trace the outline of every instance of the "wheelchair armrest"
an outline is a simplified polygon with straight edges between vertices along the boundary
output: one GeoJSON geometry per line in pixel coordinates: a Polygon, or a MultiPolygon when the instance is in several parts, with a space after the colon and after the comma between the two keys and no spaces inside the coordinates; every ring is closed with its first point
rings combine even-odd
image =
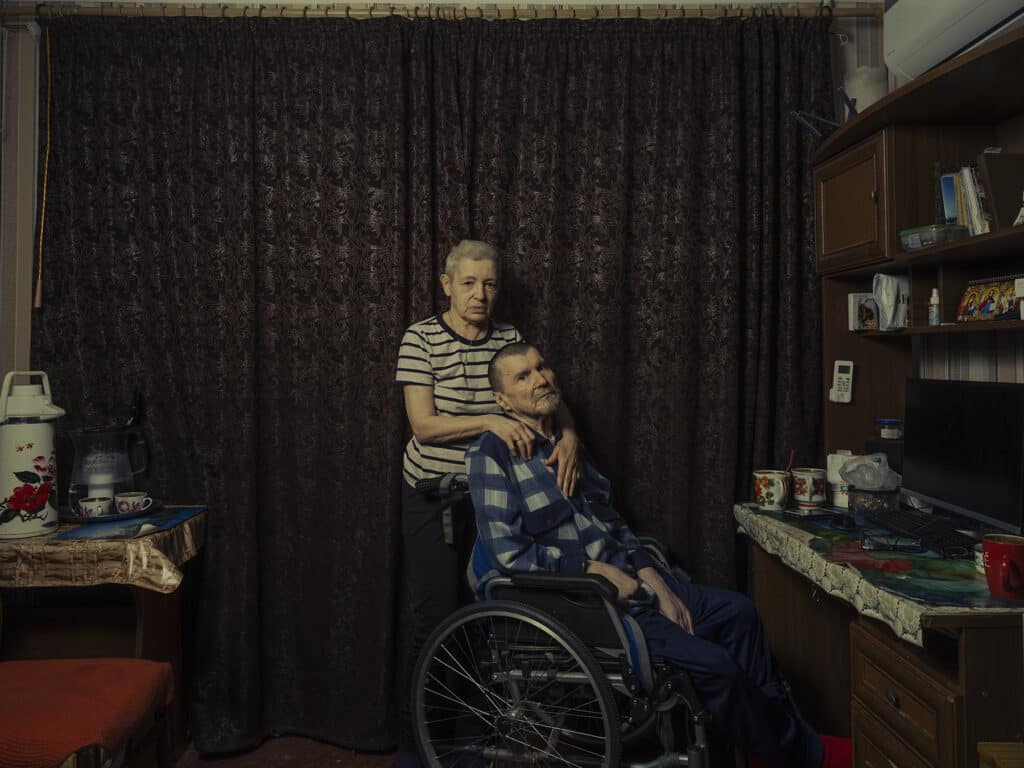
{"type": "Polygon", "coordinates": [[[468,477],[462,473],[448,473],[443,475],[418,480],[415,485],[416,490],[430,497],[445,498],[457,496],[468,492],[468,477]]]}
{"type": "Polygon", "coordinates": [[[649,536],[642,536],[638,535],[637,540],[643,547],[650,554],[664,566],[668,568],[668,553],[667,549],[661,541],[656,538],[649,536]]]}
{"type": "Polygon", "coordinates": [[[515,587],[527,589],[536,589],[563,592],[571,590],[596,594],[611,603],[615,603],[618,597],[618,592],[615,586],[605,577],[595,574],[574,575],[557,573],[517,572],[510,574],[511,584],[515,587]]]}
{"type": "Polygon", "coordinates": [[[673,575],[676,579],[682,583],[690,583],[691,579],[688,573],[681,566],[671,563],[667,549],[661,541],[653,537],[647,536],[637,536],[637,540],[643,547],[658,563],[665,571],[673,575]]]}

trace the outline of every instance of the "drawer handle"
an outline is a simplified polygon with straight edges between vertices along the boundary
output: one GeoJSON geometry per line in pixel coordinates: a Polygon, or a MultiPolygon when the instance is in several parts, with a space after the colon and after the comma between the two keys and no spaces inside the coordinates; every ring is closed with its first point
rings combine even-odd
{"type": "Polygon", "coordinates": [[[886,701],[889,705],[895,709],[899,709],[899,699],[895,693],[890,689],[886,689],[884,693],[884,697],[886,701]]]}

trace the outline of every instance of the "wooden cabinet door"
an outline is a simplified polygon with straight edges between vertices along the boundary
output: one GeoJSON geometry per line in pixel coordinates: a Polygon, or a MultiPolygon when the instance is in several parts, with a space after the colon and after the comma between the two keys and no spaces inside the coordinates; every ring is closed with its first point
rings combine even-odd
{"type": "Polygon", "coordinates": [[[795,702],[809,722],[820,732],[841,736],[850,735],[850,710],[851,690],[849,656],[849,624],[858,615],[852,607],[832,597],[751,542],[751,567],[750,592],[763,623],[769,644],[778,663],[779,671],[791,686],[795,702]]]}
{"type": "Polygon", "coordinates": [[[816,205],[817,271],[822,274],[890,260],[888,228],[888,198],[887,193],[884,130],[870,139],[855,146],[816,168],[814,174],[816,205]]]}

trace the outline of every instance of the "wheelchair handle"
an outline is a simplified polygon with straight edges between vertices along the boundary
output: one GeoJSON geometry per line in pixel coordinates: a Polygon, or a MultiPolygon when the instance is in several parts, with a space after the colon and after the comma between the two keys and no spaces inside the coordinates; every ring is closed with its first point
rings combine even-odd
{"type": "Polygon", "coordinates": [[[447,473],[440,476],[418,480],[415,485],[416,490],[429,496],[441,498],[453,497],[468,492],[469,488],[467,475],[460,473],[447,473]]]}

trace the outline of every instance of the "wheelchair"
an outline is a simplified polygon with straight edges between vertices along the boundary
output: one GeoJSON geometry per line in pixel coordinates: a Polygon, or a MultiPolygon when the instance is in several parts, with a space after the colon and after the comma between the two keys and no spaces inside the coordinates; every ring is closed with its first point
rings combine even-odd
{"type": "MultiPolygon", "coordinates": [[[[417,661],[412,684],[412,711],[421,758],[431,768],[530,766],[661,768],[683,765],[700,768],[709,766],[707,735],[709,719],[686,673],[650,658],[639,624],[617,602],[617,590],[603,576],[538,573],[508,573],[488,581],[485,599],[459,609],[440,624],[426,642],[417,661]]],[[[442,511],[445,530],[451,530],[452,507],[469,494],[464,474],[421,481],[420,489],[452,502],[442,511]]],[[[670,568],[663,551],[653,539],[640,540],[665,569],[685,579],[685,574],[670,568]]]]}

